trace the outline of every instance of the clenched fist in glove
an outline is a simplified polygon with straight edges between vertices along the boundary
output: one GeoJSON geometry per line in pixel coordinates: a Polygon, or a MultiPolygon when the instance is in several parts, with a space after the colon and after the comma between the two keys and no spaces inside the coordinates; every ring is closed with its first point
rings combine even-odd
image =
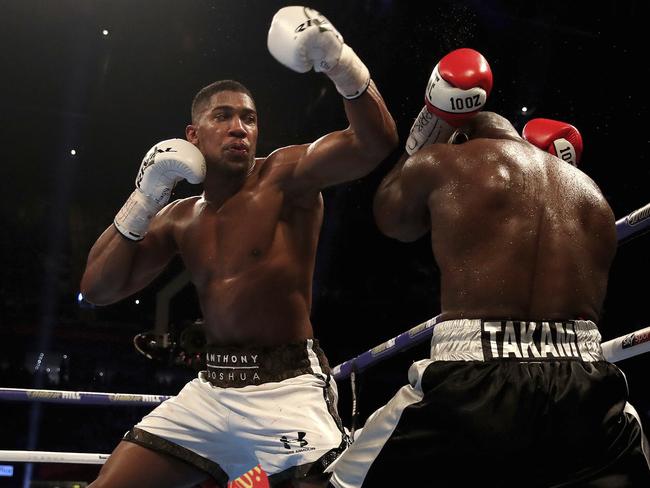
{"type": "Polygon", "coordinates": [[[182,139],[169,139],[161,142],[152,147],[145,156],[142,162],[135,181],[136,188],[115,217],[114,224],[119,232],[128,239],[136,241],[143,239],[149,226],[151,220],[168,202],[172,191],[177,182],[184,179],[193,184],[201,183],[205,177],[206,171],[205,159],[199,149],[191,143],[182,139]]]}
{"type": "Polygon", "coordinates": [[[315,10],[300,6],[291,6],[280,9],[273,18],[267,38],[267,45],[270,52],[280,63],[295,71],[303,73],[312,69],[325,74],[333,81],[340,94],[348,99],[354,99],[362,95],[370,83],[370,75],[368,69],[349,46],[345,44],[342,36],[324,16],[315,10]]]}
{"type": "Polygon", "coordinates": [[[425,91],[425,105],[413,124],[406,145],[406,150],[410,156],[426,145],[438,142],[448,142],[454,130],[482,109],[492,88],[493,78],[489,64],[482,54],[470,48],[462,48],[453,51],[444,56],[434,68],[425,91]]]}

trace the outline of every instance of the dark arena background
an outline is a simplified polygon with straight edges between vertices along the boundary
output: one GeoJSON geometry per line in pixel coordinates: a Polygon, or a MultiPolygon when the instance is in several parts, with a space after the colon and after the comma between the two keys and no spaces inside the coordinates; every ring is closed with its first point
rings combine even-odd
{"type": "MultiPolygon", "coordinates": [[[[174,395],[196,372],[178,358],[178,348],[155,350],[156,358],[148,359],[133,346],[134,335],[163,328],[176,345],[185,331],[185,345],[197,345],[189,333],[201,316],[192,286],[183,282],[181,263],[176,261],[144,291],[109,307],[94,307],[79,297],[79,283],[88,251],[132,190],[134,178],[144,153],[158,140],[184,136],[191,100],[198,89],[214,80],[231,78],[241,81],[253,91],[260,117],[259,157],[285,145],[308,142],[346,125],[342,102],[332,83],[323,75],[294,73],[274,60],[265,47],[270,18],[287,2],[240,0],[61,0],[57,1],[7,0],[0,16],[0,111],[2,148],[0,326],[0,387],[174,395]],[[179,283],[166,308],[159,306],[165,288],[179,283]]],[[[399,127],[400,147],[375,171],[361,180],[324,190],[325,212],[314,277],[312,318],[316,334],[334,366],[438,314],[439,283],[428,237],[407,245],[381,236],[372,219],[371,200],[378,183],[398,158],[413,120],[422,106],[424,90],[434,64],[450,50],[470,46],[486,55],[494,74],[494,89],[485,108],[508,117],[518,130],[532,117],[556,118],[573,123],[583,134],[585,149],[580,167],[598,183],[618,219],[650,202],[649,177],[647,22],[638,1],[445,1],[315,1],[308,5],[325,14],[367,65],[399,127]]],[[[152,408],[133,406],[94,406],[0,401],[0,449],[109,453],[127,430],[152,408]]],[[[650,274],[649,235],[641,235],[619,246],[600,325],[604,341],[649,326],[647,279],[650,274]]],[[[0,487],[82,487],[96,476],[98,465],[0,463],[0,487]]],[[[366,371],[359,380],[359,423],[406,382],[408,364],[428,354],[424,343],[366,371]]],[[[642,355],[617,363],[628,378],[631,399],[648,428],[650,421],[647,357],[642,355]]],[[[350,382],[341,381],[339,410],[347,426],[351,420],[350,382]]],[[[202,191],[184,182],[176,187],[175,198],[202,191]]]]}

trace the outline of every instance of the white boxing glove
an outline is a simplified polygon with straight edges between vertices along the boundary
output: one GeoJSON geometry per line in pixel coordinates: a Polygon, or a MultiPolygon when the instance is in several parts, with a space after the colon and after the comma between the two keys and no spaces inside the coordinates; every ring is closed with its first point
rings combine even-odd
{"type": "Polygon", "coordinates": [[[142,162],[135,181],[136,188],[115,217],[114,224],[118,231],[128,239],[136,241],[143,239],[146,233],[151,220],[168,202],[172,191],[177,182],[183,179],[194,185],[200,183],[205,179],[206,165],[204,157],[200,150],[190,142],[182,139],[169,139],[161,142],[152,147],[145,156],[142,162]]]}
{"type": "Polygon", "coordinates": [[[370,82],[370,75],[367,67],[344,41],[341,35],[324,16],[315,10],[300,6],[291,6],[280,9],[274,16],[267,36],[267,45],[270,52],[280,63],[295,71],[303,73],[313,69],[318,72],[324,72],[334,83],[339,93],[348,99],[354,99],[363,94],[370,82]]]}
{"type": "Polygon", "coordinates": [[[449,142],[456,130],[449,124],[428,110],[426,104],[421,110],[411,128],[405,147],[406,152],[410,155],[412,155],[423,147],[438,142],[449,142]]]}

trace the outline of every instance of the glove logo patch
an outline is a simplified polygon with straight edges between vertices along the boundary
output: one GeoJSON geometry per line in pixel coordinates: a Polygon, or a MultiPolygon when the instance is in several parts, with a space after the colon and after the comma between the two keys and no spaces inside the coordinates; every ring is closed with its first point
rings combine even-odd
{"type": "Polygon", "coordinates": [[[305,22],[298,25],[295,30],[296,33],[302,32],[313,25],[313,26],[317,26],[320,32],[330,31],[332,30],[327,21],[316,18],[312,19],[309,19],[305,22]]]}
{"type": "Polygon", "coordinates": [[[136,179],[136,187],[141,189],[140,185],[146,169],[155,163],[155,159],[156,155],[160,153],[179,152],[172,147],[168,147],[164,149],[160,149],[156,146],[146,155],[141,165],[140,170],[136,179]]]}
{"type": "Polygon", "coordinates": [[[318,27],[320,32],[333,31],[332,27],[328,20],[319,14],[319,12],[306,6],[303,10],[304,15],[307,17],[307,21],[302,23],[297,26],[294,32],[298,33],[302,32],[313,25],[314,26],[318,27]]]}
{"type": "Polygon", "coordinates": [[[429,82],[427,89],[427,96],[429,100],[433,100],[433,91],[436,86],[440,81],[440,77],[438,73],[437,72],[437,65],[434,72],[429,82]]]}

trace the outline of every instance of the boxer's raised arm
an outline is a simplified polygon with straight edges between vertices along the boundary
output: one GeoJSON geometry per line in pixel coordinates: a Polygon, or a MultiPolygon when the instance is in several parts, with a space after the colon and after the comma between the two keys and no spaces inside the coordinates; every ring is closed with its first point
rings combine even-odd
{"type": "Polygon", "coordinates": [[[397,144],[398,138],[395,124],[377,88],[371,80],[369,70],[326,18],[314,10],[304,7],[285,7],[275,14],[268,36],[268,46],[271,53],[277,60],[294,71],[305,72],[311,69],[326,74],[334,83],[339,93],[343,96],[345,109],[349,124],[347,129],[328,134],[306,147],[295,167],[292,184],[299,188],[318,190],[327,186],[359,178],[369,173],[386,157],[397,144]]]}

